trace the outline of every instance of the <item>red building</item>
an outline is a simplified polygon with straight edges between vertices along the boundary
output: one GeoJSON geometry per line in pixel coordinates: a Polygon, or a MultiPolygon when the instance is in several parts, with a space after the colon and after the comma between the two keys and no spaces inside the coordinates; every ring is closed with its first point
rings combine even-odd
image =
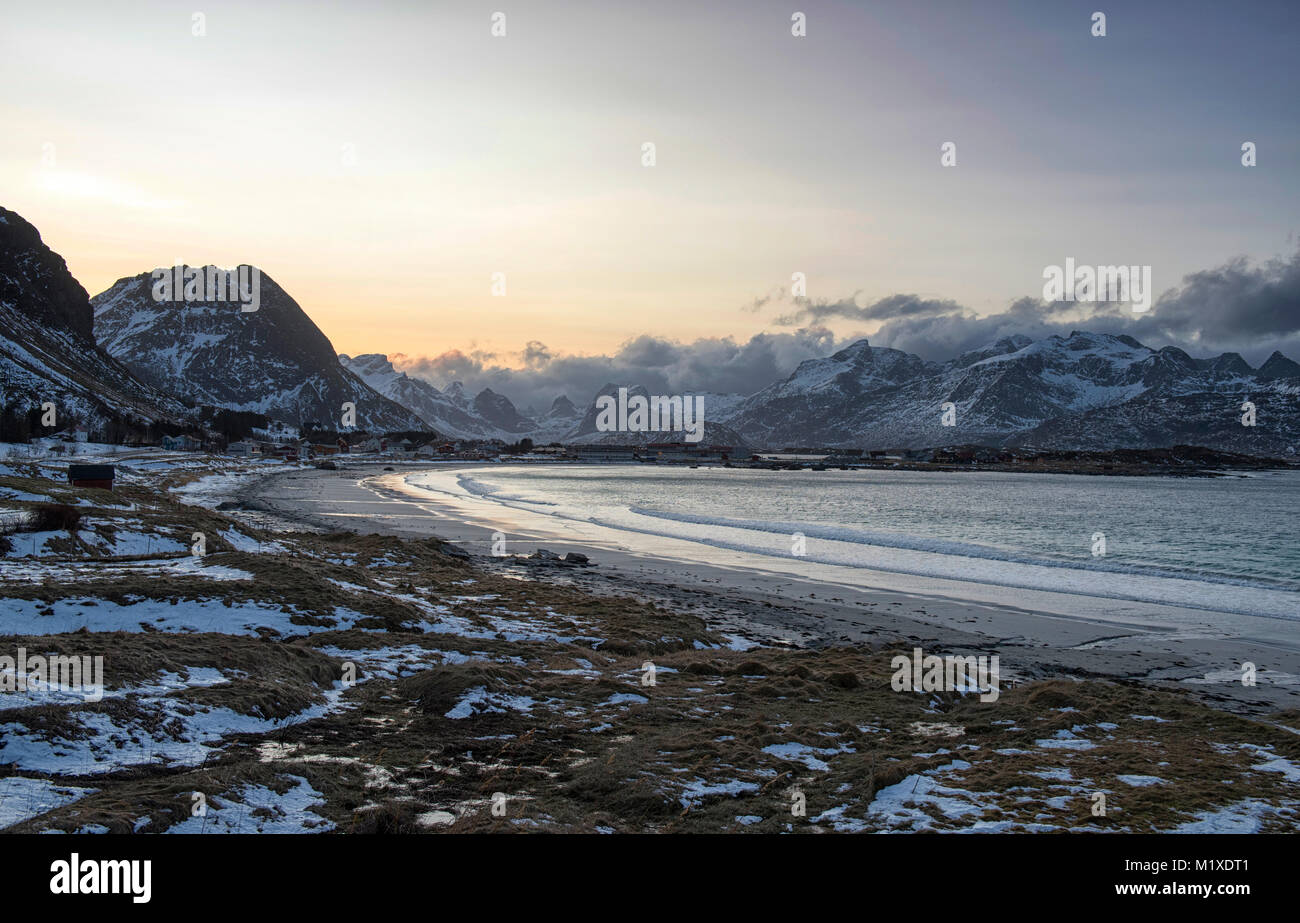
{"type": "Polygon", "coordinates": [[[98,488],[112,490],[115,476],[115,469],[113,465],[99,465],[71,464],[68,468],[68,480],[73,487],[90,488],[98,488]]]}

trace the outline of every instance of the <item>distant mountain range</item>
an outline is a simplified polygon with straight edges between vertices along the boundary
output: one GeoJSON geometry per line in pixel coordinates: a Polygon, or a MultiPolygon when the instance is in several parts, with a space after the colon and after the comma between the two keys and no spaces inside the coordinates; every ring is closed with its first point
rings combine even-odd
{"type": "Polygon", "coordinates": [[[444,391],[425,381],[395,370],[386,355],[366,354],[354,358],[340,354],[339,361],[379,394],[411,410],[430,428],[443,435],[458,439],[500,439],[511,443],[528,436],[540,444],[564,437],[581,414],[565,396],[556,398],[549,413],[540,420],[533,420],[519,413],[507,398],[486,388],[470,401],[460,382],[454,382],[444,391]]]}
{"type": "MultiPolygon", "coordinates": [[[[1163,447],[1186,443],[1254,455],[1291,456],[1300,444],[1300,366],[1277,351],[1256,370],[1235,353],[1197,360],[1174,346],[1155,351],[1130,337],[1080,332],[1033,341],[1023,336],[1009,337],[941,363],[860,340],[827,358],[804,361],[791,375],[750,396],[705,394],[705,443],[768,448],[796,447],[921,448],[962,443],[1081,450],[1163,447]],[[1256,426],[1242,425],[1242,404],[1255,405],[1256,426]],[[950,427],[944,425],[944,404],[951,403],[950,427]]],[[[567,399],[541,422],[521,417],[504,397],[485,390],[471,404],[456,383],[446,393],[397,371],[380,355],[345,361],[383,394],[418,411],[434,428],[515,439],[526,434],[536,441],[627,443],[673,441],[671,434],[598,432],[596,398],[617,393],[617,384],[604,385],[580,414],[567,399]],[[425,411],[404,394],[414,388],[438,401],[425,411]],[[479,423],[471,430],[463,419],[435,415],[450,404],[479,423]],[[354,363],[362,361],[383,374],[361,373],[354,363]]],[[[633,384],[628,393],[646,395],[646,389],[633,384]]]]}
{"type": "MultiPolygon", "coordinates": [[[[433,429],[442,434],[460,439],[500,439],[509,443],[528,437],[538,446],[554,442],[575,443],[641,444],[648,442],[681,440],[681,433],[599,432],[596,427],[596,399],[603,395],[616,395],[619,387],[611,382],[600,389],[585,408],[578,408],[565,394],[555,398],[546,414],[533,415],[520,412],[507,397],[485,388],[471,400],[466,397],[462,383],[454,381],[444,392],[422,379],[416,379],[396,370],[385,355],[369,354],[353,358],[341,354],[340,361],[382,395],[413,410],[433,429]]],[[[710,444],[743,445],[738,433],[707,418],[708,410],[729,411],[743,399],[738,396],[704,395],[706,410],[704,442],[710,444]]],[[[634,385],[628,389],[631,394],[649,395],[644,387],[634,385]]]]}
{"type": "MultiPolygon", "coordinates": [[[[11,211],[0,211],[0,409],[25,411],[50,399],[92,423],[122,421],[175,423],[194,419],[195,404],[257,412],[287,423],[339,426],[345,402],[356,405],[356,428],[377,431],[431,429],[449,438],[618,443],[674,441],[674,434],[598,432],[596,398],[617,393],[620,384],[609,383],[581,407],[562,394],[543,412],[519,410],[508,398],[487,388],[471,398],[459,381],[442,388],[397,370],[384,354],[340,355],[297,303],[263,272],[259,310],[244,312],[235,301],[154,301],[150,272],[123,279],[90,300],[61,259],[43,244],[35,228],[11,211]]],[[[798,446],[916,448],[967,443],[1086,450],[1191,444],[1256,455],[1291,456],[1300,445],[1300,366],[1277,351],[1256,370],[1234,352],[1200,360],[1173,346],[1154,351],[1129,337],[1079,332],[1036,341],[1014,335],[941,363],[860,340],[828,357],[803,362],[792,374],[751,395],[705,394],[705,443],[752,448],[798,446]],[[1257,426],[1242,426],[1242,403],[1254,404],[1257,426]]],[[[646,395],[645,389],[630,381],[628,393],[646,395]]]]}
{"type": "Polygon", "coordinates": [[[1290,455],[1300,441],[1300,366],[1276,352],[1257,370],[1233,352],[1198,361],[1174,346],[1153,351],[1130,337],[1078,332],[1036,341],[1012,336],[943,363],[927,362],[914,355],[857,342],[825,359],[806,361],[788,378],[751,396],[723,421],[757,445],[826,445],[904,448],[966,443],[1088,450],[1159,447],[1182,443],[1253,454],[1290,455]],[[1255,404],[1257,426],[1242,426],[1242,403],[1255,404]],[[944,426],[941,407],[952,402],[955,426],[944,426]]]}

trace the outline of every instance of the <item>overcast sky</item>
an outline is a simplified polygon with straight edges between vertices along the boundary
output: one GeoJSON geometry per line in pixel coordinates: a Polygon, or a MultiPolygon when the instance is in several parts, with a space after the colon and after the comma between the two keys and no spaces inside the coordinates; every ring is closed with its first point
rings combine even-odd
{"type": "Polygon", "coordinates": [[[1156,291],[1178,290],[1141,321],[1146,334],[1241,351],[1254,362],[1294,341],[1300,310],[1285,297],[1295,255],[1300,198],[1300,3],[1280,2],[804,2],[372,2],[0,3],[0,202],[32,221],[92,295],[122,277],[174,262],[262,265],[297,299],[342,353],[399,353],[441,385],[458,362],[468,376],[514,380],[522,404],[528,387],[568,387],[562,368],[667,358],[749,382],[860,333],[938,358],[975,337],[1015,326],[1049,331],[1060,319],[1017,300],[1041,295],[1043,267],[1065,262],[1151,265],[1156,291]],[[808,303],[791,300],[791,273],[806,274],[808,303]],[[807,37],[791,36],[791,13],[806,13],[807,37]],[[940,144],[955,143],[957,166],[940,166],[940,144]],[[1241,165],[1242,142],[1256,143],[1258,166],[1241,165]],[[1106,37],[1093,37],[1091,13],[1107,12],[1106,37]],[[506,36],[491,36],[493,11],[506,13],[506,36]],[[506,297],[491,295],[492,272],[505,272],[506,297]],[[655,143],[656,165],[643,166],[643,143],[655,143]],[[195,36],[194,6],[202,7],[205,34],[195,36]],[[1220,301],[1242,290],[1246,307],[1220,301]]]}

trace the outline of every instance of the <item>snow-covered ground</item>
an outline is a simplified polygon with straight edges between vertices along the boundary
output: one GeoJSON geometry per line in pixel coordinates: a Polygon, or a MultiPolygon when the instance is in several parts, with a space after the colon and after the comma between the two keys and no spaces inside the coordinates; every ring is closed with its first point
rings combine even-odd
{"type": "Polygon", "coordinates": [[[301,776],[285,776],[284,780],[293,783],[287,791],[280,793],[265,786],[246,785],[222,795],[215,803],[209,802],[201,815],[190,817],[165,831],[171,834],[308,833],[323,833],[334,829],[335,825],[312,811],[324,803],[324,797],[301,776]]]}
{"type": "Polygon", "coordinates": [[[71,597],[48,603],[38,600],[6,600],[4,610],[4,630],[9,633],[27,635],[52,635],[80,631],[103,632],[124,631],[207,632],[258,637],[269,631],[286,638],[324,631],[349,629],[368,616],[344,607],[334,607],[332,625],[296,624],[291,619],[309,614],[273,603],[254,601],[233,602],[218,597],[193,599],[156,599],[139,597],[124,604],[96,597],[71,597]]]}

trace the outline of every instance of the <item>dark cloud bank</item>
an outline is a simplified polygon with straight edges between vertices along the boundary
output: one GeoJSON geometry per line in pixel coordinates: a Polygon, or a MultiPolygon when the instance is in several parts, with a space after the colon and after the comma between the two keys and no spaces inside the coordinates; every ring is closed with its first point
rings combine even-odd
{"type": "Polygon", "coordinates": [[[862,336],[835,337],[823,324],[846,320],[883,325],[868,338],[874,346],[889,346],[938,362],[1017,333],[1036,339],[1083,329],[1098,333],[1127,334],[1154,348],[1175,344],[1197,357],[1235,351],[1257,366],[1275,350],[1300,359],[1300,252],[1291,257],[1253,265],[1244,258],[1185,277],[1180,285],[1162,293],[1146,314],[1134,314],[1127,304],[1109,303],[1046,302],[1034,297],[1020,298],[999,314],[979,316],[954,302],[898,293],[864,306],[855,297],[836,301],[790,300],[783,290],[755,299],[749,311],[779,310],[772,323],[793,330],[761,333],[742,343],[729,338],[703,338],[685,344],[643,334],[627,342],[612,356],[557,356],[541,342],[529,342],[522,352],[523,369],[505,368],[494,354],[451,351],[436,357],[392,356],[395,366],[442,387],[461,380],[472,394],[485,387],[506,395],[521,408],[531,405],[543,413],[560,393],[583,405],[605,383],[640,383],[654,393],[752,393],[791,373],[802,360],[826,356],[862,336]]]}

